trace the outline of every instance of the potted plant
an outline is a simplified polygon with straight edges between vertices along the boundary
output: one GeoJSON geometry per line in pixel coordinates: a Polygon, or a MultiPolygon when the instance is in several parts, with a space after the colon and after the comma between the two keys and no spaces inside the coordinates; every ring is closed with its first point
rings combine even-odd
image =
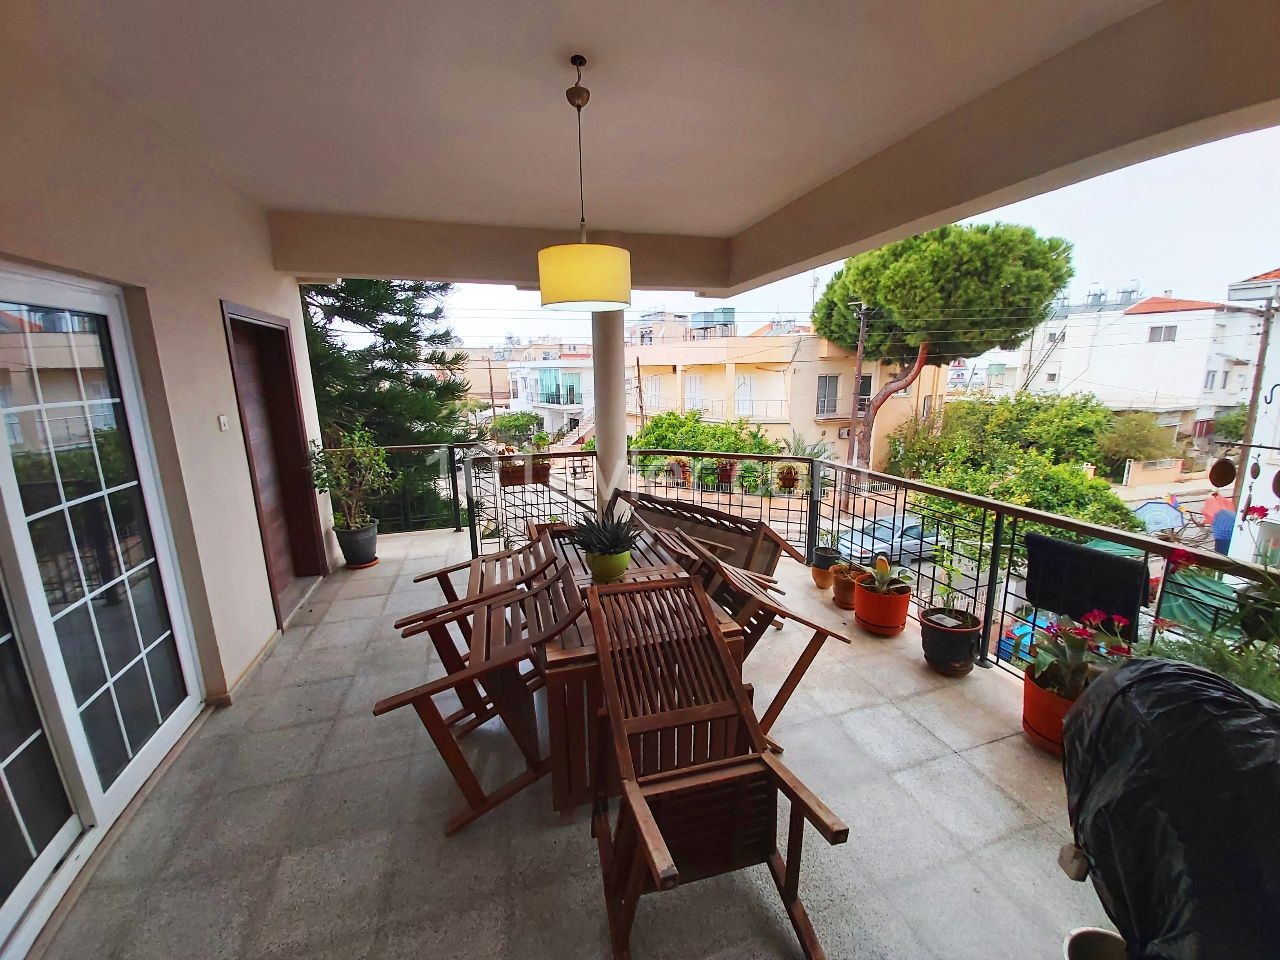
{"type": "Polygon", "coordinates": [[[739,461],[732,459],[721,459],[716,462],[717,480],[720,485],[731,486],[739,469],[739,461]]]}
{"type": "MultiPolygon", "coordinates": [[[[1098,668],[1116,658],[1129,656],[1132,650],[1120,634],[1129,623],[1126,617],[1095,610],[1083,616],[1080,623],[1062,615],[1044,627],[1034,629],[1033,661],[1024,674],[1022,726],[1028,738],[1043,749],[1060,756],[1062,752],[1062,727],[1066,713],[1081,694],[1098,668]]],[[[1022,640],[1015,641],[1015,656],[1019,652],[1022,640]]]]}
{"type": "Polygon", "coordinates": [[[833,586],[834,576],[831,571],[832,566],[839,561],[839,551],[833,546],[834,540],[833,532],[824,530],[819,533],[819,546],[814,548],[811,561],[811,575],[816,586],[820,589],[827,589],[833,586]]]}
{"type": "Polygon", "coordinates": [[[674,457],[667,460],[666,468],[669,481],[672,485],[681,486],[688,486],[691,474],[689,461],[682,457],[674,457]]]}
{"type": "Polygon", "coordinates": [[[546,448],[549,437],[544,431],[534,436],[525,452],[527,456],[505,462],[499,467],[499,484],[504,487],[531,484],[549,485],[550,481],[551,462],[549,457],[540,455],[546,448]]]}
{"type": "Polygon", "coordinates": [[[391,474],[385,449],[377,445],[371,432],[358,423],[352,430],[341,434],[338,447],[326,450],[318,443],[313,443],[310,461],[313,482],[317,491],[330,493],[334,509],[334,531],[347,566],[351,568],[369,567],[378,562],[376,550],[377,521],[369,514],[367,500],[391,485],[391,474]]]}
{"type": "Polygon", "coordinates": [[[937,587],[942,605],[922,610],[920,627],[922,647],[926,661],[935,671],[946,676],[963,676],[972,671],[977,655],[981,632],[981,621],[971,609],[963,609],[955,602],[960,595],[955,584],[961,572],[951,551],[940,546],[934,561],[935,570],[943,572],[944,582],[937,587]]]}
{"type": "Polygon", "coordinates": [[[862,572],[860,568],[846,563],[835,563],[828,569],[832,577],[833,601],[838,608],[849,610],[854,610],[856,601],[855,590],[855,584],[862,572]]]}
{"type": "Polygon", "coordinates": [[[905,567],[891,565],[887,556],[880,554],[870,567],[862,568],[854,584],[854,602],[855,618],[859,626],[871,633],[887,637],[896,636],[904,629],[909,609],[913,576],[905,567]]]}
{"type": "Polygon", "coordinates": [[[635,546],[639,533],[639,528],[632,518],[620,519],[596,519],[588,517],[583,519],[573,534],[573,541],[584,553],[587,566],[591,572],[593,581],[597,583],[607,583],[619,580],[625,573],[630,561],[630,552],[635,546]]]}
{"type": "Polygon", "coordinates": [[[797,487],[800,477],[800,472],[798,466],[792,463],[785,463],[777,470],[777,484],[778,488],[784,491],[791,492],[797,487]]]}

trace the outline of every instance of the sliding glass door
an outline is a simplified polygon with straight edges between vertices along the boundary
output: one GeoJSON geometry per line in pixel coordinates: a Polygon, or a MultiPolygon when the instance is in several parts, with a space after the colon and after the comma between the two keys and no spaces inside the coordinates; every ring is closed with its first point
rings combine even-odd
{"type": "Polygon", "coordinates": [[[196,676],[144,418],[133,381],[121,297],[113,288],[0,267],[0,414],[6,423],[0,463],[0,572],[10,600],[0,647],[0,759],[4,760],[0,814],[0,892],[5,898],[0,921],[0,945],[58,861],[46,862],[42,852],[57,841],[68,847],[98,835],[118,815],[200,707],[196,676]]]}

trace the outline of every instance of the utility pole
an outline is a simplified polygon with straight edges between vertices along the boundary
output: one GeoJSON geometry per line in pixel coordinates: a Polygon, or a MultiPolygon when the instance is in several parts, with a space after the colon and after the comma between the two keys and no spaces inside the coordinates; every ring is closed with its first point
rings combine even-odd
{"type": "Polygon", "coordinates": [[[854,367],[853,402],[850,416],[847,461],[848,465],[854,465],[859,433],[861,386],[868,318],[870,311],[864,302],[852,301],[847,306],[858,311],[859,319],[859,333],[854,367]]]}
{"type": "Polygon", "coordinates": [[[488,374],[489,388],[490,410],[496,414],[496,403],[492,367],[492,358],[486,358],[486,360],[488,374]]]}
{"type": "Polygon", "coordinates": [[[636,390],[641,432],[646,428],[646,421],[640,362],[639,356],[635,357],[636,377],[636,390]]]}
{"type": "MultiPolygon", "coordinates": [[[[1261,313],[1262,321],[1261,335],[1255,370],[1242,441],[1245,445],[1252,443],[1260,398],[1264,380],[1264,371],[1275,311],[1275,297],[1268,297],[1261,313]]],[[[1241,497],[1246,471],[1246,463],[1249,453],[1250,447],[1242,445],[1240,460],[1233,489],[1233,496],[1238,524],[1243,522],[1241,497]]]]}

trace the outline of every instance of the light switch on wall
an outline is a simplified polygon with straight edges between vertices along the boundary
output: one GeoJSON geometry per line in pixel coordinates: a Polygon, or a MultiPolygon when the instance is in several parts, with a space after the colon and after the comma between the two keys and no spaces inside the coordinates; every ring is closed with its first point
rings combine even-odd
{"type": "Polygon", "coordinates": [[[229,430],[229,420],[228,416],[224,414],[220,414],[217,418],[218,426],[219,430],[223,432],[229,430]]]}

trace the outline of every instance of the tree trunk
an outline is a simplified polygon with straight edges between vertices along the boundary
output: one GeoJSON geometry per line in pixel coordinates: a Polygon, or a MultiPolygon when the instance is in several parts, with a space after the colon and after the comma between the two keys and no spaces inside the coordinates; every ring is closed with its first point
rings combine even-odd
{"type": "Polygon", "coordinates": [[[858,447],[857,466],[862,469],[870,469],[870,449],[875,417],[879,409],[893,394],[915,382],[919,375],[928,356],[929,342],[926,340],[920,344],[916,358],[911,367],[895,379],[886,384],[870,399],[867,412],[862,421],[858,447]]]}

